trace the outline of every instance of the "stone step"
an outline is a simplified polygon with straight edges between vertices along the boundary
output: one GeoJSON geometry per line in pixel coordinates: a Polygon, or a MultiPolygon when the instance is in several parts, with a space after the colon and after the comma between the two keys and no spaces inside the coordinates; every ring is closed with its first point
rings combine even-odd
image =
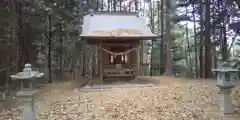
{"type": "Polygon", "coordinates": [[[86,86],[82,88],[79,89],[80,92],[90,92],[99,91],[108,90],[112,88],[132,88],[147,87],[156,87],[156,85],[152,84],[116,84],[114,85],[100,85],[86,86]]]}

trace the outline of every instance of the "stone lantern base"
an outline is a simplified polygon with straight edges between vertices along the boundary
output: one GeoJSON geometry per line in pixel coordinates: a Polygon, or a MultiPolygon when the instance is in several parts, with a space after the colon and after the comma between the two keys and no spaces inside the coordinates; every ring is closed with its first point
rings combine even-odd
{"type": "Polygon", "coordinates": [[[232,103],[232,99],[230,93],[231,95],[231,89],[235,86],[231,85],[217,85],[220,89],[220,108],[223,112],[225,114],[230,114],[234,112],[233,106],[232,103]]]}
{"type": "Polygon", "coordinates": [[[23,120],[36,120],[36,116],[35,105],[34,100],[35,96],[40,92],[38,90],[24,89],[19,91],[18,91],[16,95],[19,98],[23,101],[24,105],[23,116],[23,120]]]}

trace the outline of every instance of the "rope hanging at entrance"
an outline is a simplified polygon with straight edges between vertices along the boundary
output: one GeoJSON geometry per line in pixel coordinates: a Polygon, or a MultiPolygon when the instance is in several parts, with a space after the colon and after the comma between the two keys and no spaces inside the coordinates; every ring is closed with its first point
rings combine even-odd
{"type": "MultiPolygon", "coordinates": [[[[120,55],[122,56],[121,60],[126,62],[127,64],[128,59],[128,55],[120,55]]],[[[114,61],[114,57],[117,57],[112,54],[111,55],[110,62],[113,63],[114,61]]]]}
{"type": "Polygon", "coordinates": [[[117,52],[112,52],[104,48],[101,48],[102,50],[110,54],[115,55],[122,55],[127,54],[132,51],[136,49],[137,48],[132,48],[124,52],[116,53],[117,52]]]}
{"type": "Polygon", "coordinates": [[[113,63],[114,61],[113,55],[111,55],[111,57],[110,62],[113,63]]]}

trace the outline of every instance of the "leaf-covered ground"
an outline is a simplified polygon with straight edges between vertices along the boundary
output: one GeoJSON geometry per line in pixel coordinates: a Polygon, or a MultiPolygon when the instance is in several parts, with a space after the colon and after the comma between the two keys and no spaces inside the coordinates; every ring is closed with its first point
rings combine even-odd
{"type": "MultiPolygon", "coordinates": [[[[44,93],[37,98],[36,109],[37,107],[37,115],[39,120],[222,120],[220,119],[229,120],[239,120],[240,118],[237,112],[237,108],[235,114],[223,117],[219,110],[218,103],[218,90],[213,81],[205,81],[205,82],[197,80],[183,80],[165,77],[159,77],[161,85],[150,87],[113,88],[101,91],[87,92],[81,92],[81,89],[77,89],[75,85],[68,83],[63,84],[62,87],[58,84],[45,88],[44,93]]],[[[21,118],[22,106],[20,105],[17,107],[5,111],[0,114],[0,120],[16,120],[21,118]]],[[[240,100],[240,96],[238,92],[240,90],[237,86],[234,91],[234,100],[240,100]]]]}

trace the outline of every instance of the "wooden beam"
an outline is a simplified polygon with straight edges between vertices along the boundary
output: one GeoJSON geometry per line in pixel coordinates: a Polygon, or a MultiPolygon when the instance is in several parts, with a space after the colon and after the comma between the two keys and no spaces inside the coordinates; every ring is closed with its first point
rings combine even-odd
{"type": "Polygon", "coordinates": [[[105,43],[129,43],[127,44],[134,43],[135,43],[139,40],[86,40],[87,44],[100,44],[100,42],[105,43]]]}
{"type": "Polygon", "coordinates": [[[103,45],[110,46],[133,46],[133,44],[129,43],[107,43],[103,45]]]}

